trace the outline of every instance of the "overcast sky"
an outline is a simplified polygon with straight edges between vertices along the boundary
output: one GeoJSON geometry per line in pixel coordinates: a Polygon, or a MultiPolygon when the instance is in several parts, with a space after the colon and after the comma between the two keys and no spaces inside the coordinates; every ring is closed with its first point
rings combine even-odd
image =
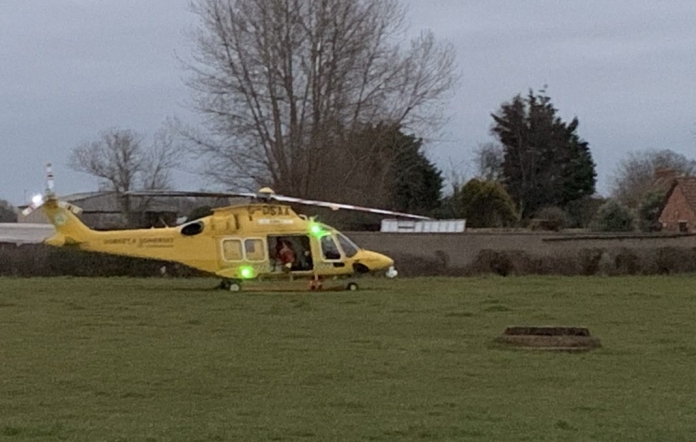
{"type": "MultiPolygon", "coordinates": [[[[408,0],[410,28],[413,35],[427,28],[455,47],[462,79],[450,107],[450,121],[439,138],[430,141],[429,154],[443,170],[469,159],[476,144],[489,141],[490,113],[515,95],[547,85],[547,92],[563,118],[579,117],[579,135],[589,142],[597,167],[599,192],[607,193],[610,176],[617,162],[630,151],[651,148],[668,148],[696,158],[696,2],[692,0],[588,0],[580,1],[540,0],[408,0]]],[[[64,194],[97,189],[97,182],[89,176],[70,171],[65,164],[71,148],[94,138],[100,130],[113,127],[129,128],[151,135],[169,115],[191,121],[193,117],[185,107],[189,96],[176,55],[186,58],[191,46],[184,32],[195,24],[196,16],[189,11],[187,0],[0,0],[0,197],[18,204],[43,187],[43,164],[49,161],[55,164],[57,192],[64,194]]],[[[178,188],[199,188],[205,184],[191,174],[177,174],[178,188]]]]}

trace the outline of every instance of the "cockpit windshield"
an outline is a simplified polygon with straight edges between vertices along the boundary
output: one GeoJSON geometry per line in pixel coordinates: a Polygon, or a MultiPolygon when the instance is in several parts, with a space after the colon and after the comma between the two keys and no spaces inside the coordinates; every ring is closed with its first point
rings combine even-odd
{"type": "Polygon", "coordinates": [[[341,233],[337,232],[336,236],[341,247],[346,257],[350,258],[354,256],[358,253],[359,247],[352,241],[347,237],[341,233]]]}

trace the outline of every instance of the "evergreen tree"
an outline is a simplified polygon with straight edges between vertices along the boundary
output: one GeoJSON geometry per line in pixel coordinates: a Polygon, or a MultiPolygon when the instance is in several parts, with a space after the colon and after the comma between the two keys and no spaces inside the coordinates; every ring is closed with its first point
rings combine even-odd
{"type": "Polygon", "coordinates": [[[327,183],[320,198],[329,199],[340,198],[341,202],[347,202],[418,214],[429,215],[440,205],[443,180],[441,172],[427,157],[423,148],[423,141],[414,135],[404,133],[399,125],[381,124],[369,125],[347,135],[345,143],[337,149],[332,159],[333,165],[318,173],[328,174],[322,180],[327,183]]]}
{"type": "Polygon", "coordinates": [[[546,206],[556,206],[564,208],[571,202],[593,194],[595,190],[596,176],[595,167],[587,142],[581,139],[577,133],[578,121],[577,117],[568,123],[557,116],[557,110],[543,90],[536,94],[531,89],[526,97],[518,95],[509,102],[503,104],[497,113],[492,114],[494,124],[491,130],[503,146],[504,150],[503,169],[503,181],[506,188],[520,209],[523,218],[529,218],[539,209],[546,206]]]}
{"type": "Polygon", "coordinates": [[[393,207],[399,211],[422,214],[429,214],[439,207],[441,200],[441,193],[443,185],[442,173],[426,156],[422,146],[422,139],[417,138],[413,135],[407,135],[399,130],[394,135],[396,141],[392,145],[397,151],[395,155],[392,172],[394,179],[393,190],[393,207]]]}

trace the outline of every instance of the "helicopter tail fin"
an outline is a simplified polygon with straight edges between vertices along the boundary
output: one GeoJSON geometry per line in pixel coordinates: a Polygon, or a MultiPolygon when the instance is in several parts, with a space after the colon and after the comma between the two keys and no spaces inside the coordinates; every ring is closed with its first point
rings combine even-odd
{"type": "Polygon", "coordinates": [[[76,215],[80,213],[81,209],[66,202],[58,200],[54,198],[49,198],[42,206],[44,213],[56,230],[56,234],[45,241],[48,245],[58,246],[77,245],[88,240],[95,232],[87,227],[76,215]]]}
{"type": "Polygon", "coordinates": [[[23,216],[28,216],[37,209],[41,209],[50,222],[56,228],[56,234],[44,242],[52,246],[78,245],[87,240],[96,233],[87,227],[76,215],[82,212],[82,209],[67,202],[59,200],[54,191],[54,177],[51,163],[47,163],[45,168],[46,172],[46,187],[45,194],[39,194],[34,196],[31,203],[22,212],[23,216]]]}

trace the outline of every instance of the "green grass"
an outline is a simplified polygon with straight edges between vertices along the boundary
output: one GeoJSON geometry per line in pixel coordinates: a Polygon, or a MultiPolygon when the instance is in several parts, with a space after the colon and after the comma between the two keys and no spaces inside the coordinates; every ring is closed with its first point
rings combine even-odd
{"type": "Polygon", "coordinates": [[[17,441],[335,441],[463,441],[696,441],[696,276],[615,278],[512,278],[368,280],[364,291],[315,293],[228,293],[211,290],[212,280],[78,279],[0,279],[0,440],[17,441]],[[492,341],[507,325],[585,325],[602,340],[603,348],[582,354],[503,349],[492,341]]]}

